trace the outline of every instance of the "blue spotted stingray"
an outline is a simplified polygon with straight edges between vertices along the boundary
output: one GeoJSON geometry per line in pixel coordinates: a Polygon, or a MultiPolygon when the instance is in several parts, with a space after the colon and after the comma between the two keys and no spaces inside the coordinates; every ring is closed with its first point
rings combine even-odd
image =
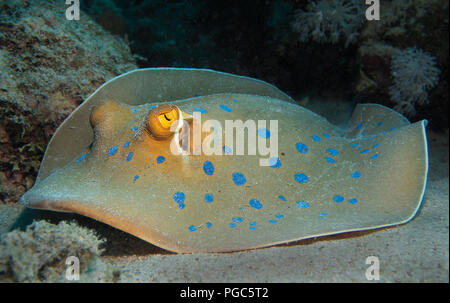
{"type": "MultiPolygon", "coordinates": [[[[406,118],[385,107],[374,104],[357,105],[345,130],[331,124],[324,118],[298,105],[288,96],[269,84],[258,80],[208,70],[155,68],[136,70],[112,79],[103,85],[72,113],[58,129],[47,148],[36,183],[20,200],[28,207],[77,213],[106,223],[168,250],[182,253],[238,251],[268,246],[308,238],[345,232],[379,228],[408,222],[418,213],[424,194],[428,164],[424,121],[411,124],[406,118]],[[199,113],[201,121],[215,120],[222,126],[228,121],[278,121],[278,130],[261,127],[254,130],[255,142],[267,145],[277,135],[277,155],[236,155],[237,146],[219,141],[219,154],[174,153],[170,144],[182,142],[183,124],[173,124],[185,121],[192,126],[199,121],[199,113]],[[268,165],[260,166],[261,157],[269,158],[268,165]]],[[[209,134],[205,131],[201,137],[201,143],[209,134]]],[[[245,145],[250,141],[246,136],[245,145]]]]}

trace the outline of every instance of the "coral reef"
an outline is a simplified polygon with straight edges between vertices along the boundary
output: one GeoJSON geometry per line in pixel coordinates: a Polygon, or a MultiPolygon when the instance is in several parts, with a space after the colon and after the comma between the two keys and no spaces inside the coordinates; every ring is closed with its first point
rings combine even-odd
{"type": "Polygon", "coordinates": [[[420,49],[414,48],[408,48],[392,57],[391,66],[391,70],[393,79],[393,83],[389,91],[392,101],[396,103],[394,109],[406,115],[415,115],[415,103],[424,104],[428,102],[428,96],[427,91],[436,86],[439,81],[439,75],[440,71],[436,65],[436,58],[425,52],[420,49]]]}
{"type": "MultiPolygon", "coordinates": [[[[448,42],[449,2],[445,0],[401,0],[397,1],[381,1],[380,21],[368,21],[362,29],[358,41],[358,60],[360,68],[359,78],[355,81],[353,91],[359,102],[375,102],[395,108],[401,112],[407,114],[412,121],[423,119],[428,119],[432,128],[441,130],[448,127],[449,95],[448,76],[449,46],[448,42]],[[436,58],[436,65],[441,70],[439,83],[433,88],[428,91],[428,102],[414,102],[407,106],[397,106],[401,103],[408,100],[398,100],[399,96],[392,98],[393,94],[392,88],[395,81],[401,81],[393,76],[391,72],[391,62],[396,56],[401,54],[403,50],[416,47],[436,58]]],[[[403,87],[412,84],[404,83],[403,87]]]]}
{"type": "Polygon", "coordinates": [[[341,39],[345,39],[345,47],[356,41],[361,27],[364,22],[364,18],[363,7],[359,1],[339,0],[319,0],[315,1],[310,1],[307,7],[307,12],[300,9],[295,12],[295,18],[292,24],[293,29],[299,34],[299,40],[305,42],[311,40],[315,42],[337,44],[341,39]]]}
{"type": "Polygon", "coordinates": [[[56,128],[67,116],[78,105],[103,82],[114,76],[136,68],[135,60],[124,40],[105,31],[88,16],[82,13],[80,21],[70,21],[65,18],[66,5],[64,1],[5,1],[0,4],[0,71],[0,156],[0,198],[2,202],[16,201],[33,183],[42,156],[49,139],[56,128]]]}
{"type": "Polygon", "coordinates": [[[43,221],[37,221],[27,227],[26,231],[16,230],[2,235],[0,243],[0,281],[29,282],[66,282],[66,259],[71,256],[79,258],[80,272],[80,282],[113,282],[119,279],[120,273],[110,264],[99,258],[103,250],[99,247],[106,241],[100,239],[90,230],[80,226],[73,222],[69,223],[63,221],[56,225],[43,221]]]}

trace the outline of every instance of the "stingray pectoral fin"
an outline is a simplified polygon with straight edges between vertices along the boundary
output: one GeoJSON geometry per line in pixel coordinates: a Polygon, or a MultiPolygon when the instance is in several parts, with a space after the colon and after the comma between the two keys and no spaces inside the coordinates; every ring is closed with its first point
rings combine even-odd
{"type": "MultiPolygon", "coordinates": [[[[406,125],[391,132],[386,132],[374,137],[374,143],[366,138],[361,139],[358,144],[370,144],[373,148],[368,152],[354,145],[348,144],[351,150],[346,150],[347,156],[341,160],[344,165],[337,168],[335,183],[328,187],[326,183],[317,188],[318,200],[312,200],[311,205],[306,205],[308,210],[317,207],[324,211],[320,218],[314,215],[299,217],[297,206],[286,210],[283,224],[283,234],[280,235],[279,230],[271,229],[264,230],[264,236],[259,239],[260,243],[253,242],[256,234],[248,235],[242,232],[234,250],[249,249],[295,241],[309,238],[355,231],[368,230],[406,223],[413,219],[417,214],[423,201],[427,182],[428,164],[427,140],[425,130],[426,120],[412,124],[406,125]],[[320,193],[323,188],[327,189],[324,195],[320,193]]],[[[197,241],[197,250],[212,251],[210,243],[197,241]],[[203,249],[198,249],[198,243],[205,245],[203,249]]],[[[229,251],[234,249],[227,247],[221,251],[229,251]]]]}
{"type": "Polygon", "coordinates": [[[427,142],[425,130],[426,119],[377,136],[370,140],[362,139],[371,148],[352,147],[359,155],[364,166],[362,176],[352,171],[351,177],[361,181],[358,190],[371,200],[359,213],[359,217],[368,223],[372,221],[373,226],[360,229],[367,229],[394,225],[409,222],[417,213],[423,200],[427,181],[428,165],[428,157],[427,142]]]}
{"type": "Polygon", "coordinates": [[[119,205],[110,196],[104,200],[91,191],[83,195],[83,184],[73,183],[79,185],[77,189],[69,184],[75,180],[67,180],[66,184],[69,185],[54,191],[55,186],[60,187],[62,183],[58,181],[58,173],[64,174],[64,169],[62,169],[37,184],[29,191],[21,197],[20,202],[27,207],[37,209],[53,210],[54,211],[79,214],[104,223],[168,250],[179,252],[184,252],[186,250],[178,249],[175,241],[170,240],[167,236],[152,224],[151,218],[147,219],[149,214],[144,212],[142,217],[134,211],[132,203],[119,205]]]}

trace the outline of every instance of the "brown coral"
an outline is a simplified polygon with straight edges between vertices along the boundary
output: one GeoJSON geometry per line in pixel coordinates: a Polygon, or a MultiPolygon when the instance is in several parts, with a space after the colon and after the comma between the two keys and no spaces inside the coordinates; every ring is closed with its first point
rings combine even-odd
{"type": "Polygon", "coordinates": [[[3,202],[16,201],[33,183],[44,149],[55,129],[85,97],[91,93],[101,84],[112,77],[136,68],[135,61],[127,44],[120,38],[106,32],[88,16],[82,13],[79,21],[70,21],[65,19],[65,1],[22,1],[5,1],[0,6],[2,13],[0,17],[0,109],[0,198],[3,202]]]}

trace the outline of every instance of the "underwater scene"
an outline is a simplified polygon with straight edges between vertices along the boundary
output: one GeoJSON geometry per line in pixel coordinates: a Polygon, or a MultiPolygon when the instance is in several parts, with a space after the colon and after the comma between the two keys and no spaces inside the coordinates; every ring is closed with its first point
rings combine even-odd
{"type": "MultiPolygon", "coordinates": [[[[1,0],[0,11],[0,282],[39,283],[155,282],[208,283],[323,282],[332,283],[449,282],[449,0],[317,0],[227,1],[175,0],[1,0]]],[[[180,298],[228,298],[266,297],[264,292],[242,289],[221,293],[188,289],[175,294],[180,298]]]]}

